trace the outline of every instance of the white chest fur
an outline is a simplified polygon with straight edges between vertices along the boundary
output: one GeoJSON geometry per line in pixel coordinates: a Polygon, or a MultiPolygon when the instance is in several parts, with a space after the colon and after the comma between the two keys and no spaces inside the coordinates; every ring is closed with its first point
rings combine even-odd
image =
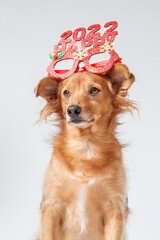
{"type": "Polygon", "coordinates": [[[87,184],[82,184],[82,185],[78,192],[76,201],[75,202],[75,206],[78,217],[78,221],[80,225],[80,230],[81,228],[80,234],[84,233],[85,232],[86,232],[87,217],[86,214],[86,200],[88,187],[87,184]]]}
{"type": "Polygon", "coordinates": [[[78,220],[80,227],[80,234],[82,234],[86,232],[87,219],[86,206],[87,200],[87,196],[89,188],[93,183],[94,185],[95,179],[91,178],[87,180],[86,183],[83,183],[77,193],[77,195],[75,201],[75,206],[76,212],[78,219],[78,220]]]}

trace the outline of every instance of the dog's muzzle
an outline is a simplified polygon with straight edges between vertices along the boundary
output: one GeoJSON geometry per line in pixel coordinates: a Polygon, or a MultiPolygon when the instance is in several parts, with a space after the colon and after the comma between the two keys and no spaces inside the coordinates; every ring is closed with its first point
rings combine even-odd
{"type": "Polygon", "coordinates": [[[69,117],[69,122],[75,124],[77,124],[87,122],[87,120],[83,119],[81,115],[80,117],[80,115],[82,111],[82,109],[77,105],[72,105],[68,107],[67,112],[67,113],[69,117]]]}

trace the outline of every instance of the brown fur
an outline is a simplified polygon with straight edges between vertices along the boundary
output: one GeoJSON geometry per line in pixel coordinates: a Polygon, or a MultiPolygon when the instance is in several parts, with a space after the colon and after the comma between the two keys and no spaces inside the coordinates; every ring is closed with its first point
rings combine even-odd
{"type": "Polygon", "coordinates": [[[126,99],[127,91],[130,86],[134,81],[134,76],[125,65],[117,63],[107,74],[101,75],[97,75],[89,72],[77,73],[62,81],[51,77],[47,77],[41,80],[35,90],[36,96],[41,96],[47,100],[46,106],[42,109],[40,120],[45,119],[53,113],[57,113],[58,119],[60,123],[61,132],[56,138],[54,142],[54,151],[50,163],[46,172],[44,186],[43,197],[41,205],[41,229],[40,240],[124,240],[125,226],[128,214],[127,198],[126,193],[126,177],[122,159],[121,146],[115,135],[115,130],[117,126],[117,115],[136,108],[133,102],[126,99]],[[85,126],[74,126],[67,122],[66,115],[67,108],[71,105],[79,105],[82,109],[82,113],[88,121],[85,126]],[[93,86],[101,90],[96,96],[89,95],[89,89],[93,86]],[[63,96],[64,90],[68,90],[72,93],[68,99],[63,96]]]}

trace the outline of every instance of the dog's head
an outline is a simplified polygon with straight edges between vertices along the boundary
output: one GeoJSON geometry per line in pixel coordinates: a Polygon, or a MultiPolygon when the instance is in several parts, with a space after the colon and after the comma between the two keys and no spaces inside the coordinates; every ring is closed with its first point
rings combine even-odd
{"type": "Polygon", "coordinates": [[[52,77],[47,77],[42,79],[37,86],[35,90],[36,96],[40,96],[46,99],[47,103],[41,113],[42,118],[46,118],[48,116],[53,113],[57,113],[60,119],[65,121],[69,124],[79,127],[84,128],[88,127],[96,122],[100,122],[114,116],[118,113],[122,112],[126,108],[133,107],[132,103],[125,99],[125,97],[129,88],[134,81],[134,75],[131,73],[126,65],[118,63],[113,66],[111,70],[105,74],[101,75],[94,74],[89,72],[75,73],[68,78],[64,80],[57,79],[52,77]]]}

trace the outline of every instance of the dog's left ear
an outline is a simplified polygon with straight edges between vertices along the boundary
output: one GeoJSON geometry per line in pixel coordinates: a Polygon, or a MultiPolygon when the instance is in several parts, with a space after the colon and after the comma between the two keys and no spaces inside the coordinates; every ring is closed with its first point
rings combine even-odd
{"type": "Polygon", "coordinates": [[[125,97],[127,95],[127,91],[134,81],[135,79],[134,75],[131,73],[126,65],[119,63],[117,63],[105,74],[108,79],[109,77],[110,82],[112,86],[113,91],[117,94],[123,97],[125,97]]]}
{"type": "Polygon", "coordinates": [[[36,95],[36,97],[40,96],[44,98],[48,101],[50,101],[54,99],[57,99],[58,92],[58,88],[60,81],[60,80],[53,77],[47,76],[49,77],[46,77],[41,80],[40,81],[34,91],[36,95]]]}

